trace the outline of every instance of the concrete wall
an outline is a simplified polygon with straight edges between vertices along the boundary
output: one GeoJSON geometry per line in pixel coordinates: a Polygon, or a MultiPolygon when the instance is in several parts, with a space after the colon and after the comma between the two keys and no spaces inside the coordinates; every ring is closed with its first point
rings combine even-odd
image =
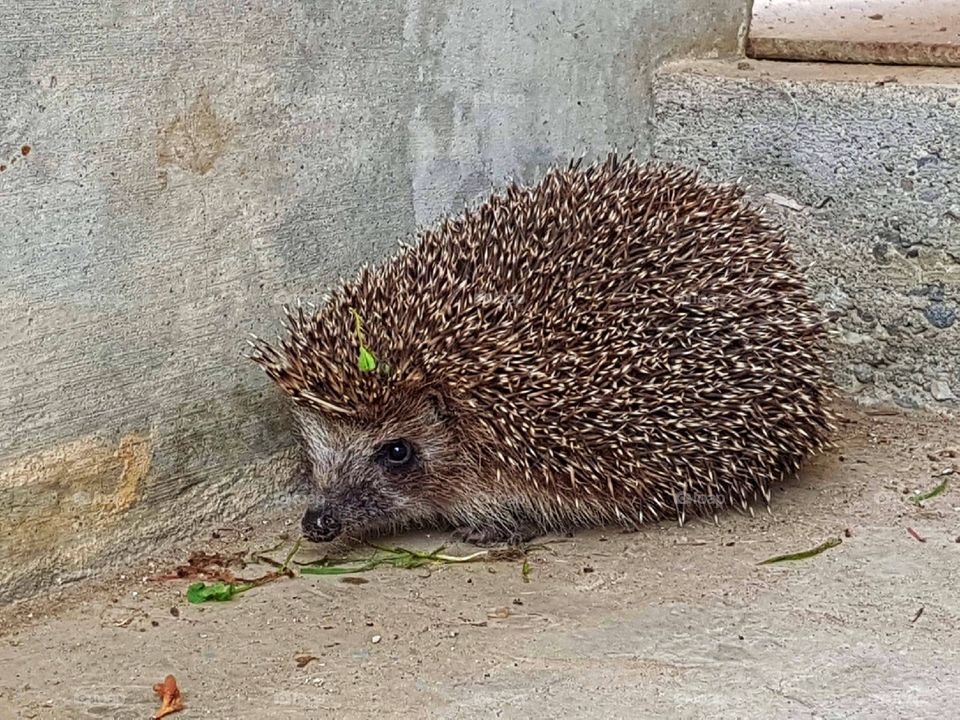
{"type": "Polygon", "coordinates": [[[807,275],[817,299],[833,319],[836,376],[840,387],[861,402],[955,411],[960,405],[960,69],[817,65],[732,60],[728,62],[690,62],[663,68],[655,82],[656,113],[654,151],[658,157],[702,167],[718,179],[743,178],[787,228],[803,262],[811,264],[807,275]]]}
{"type": "Polygon", "coordinates": [[[649,150],[653,67],[663,58],[690,52],[711,54],[735,51],[745,22],[746,0],[617,0],[611,3],[418,0],[373,3],[126,0],[111,3],[35,2],[0,3],[0,508],[0,600],[8,600],[155,547],[159,541],[197,537],[203,525],[254,516],[286,495],[290,436],[276,393],[240,354],[247,331],[272,332],[281,302],[315,296],[337,276],[386,254],[395,241],[510,176],[532,177],[538,168],[576,153],[602,154],[611,145],[649,150]]]}

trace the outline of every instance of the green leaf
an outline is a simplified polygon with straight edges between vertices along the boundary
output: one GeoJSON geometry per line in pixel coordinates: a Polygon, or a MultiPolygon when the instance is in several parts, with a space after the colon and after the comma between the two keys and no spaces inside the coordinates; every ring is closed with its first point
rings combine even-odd
{"type": "Polygon", "coordinates": [[[445,547],[441,546],[431,552],[425,552],[400,548],[390,548],[369,543],[377,552],[368,560],[347,558],[327,561],[357,565],[352,567],[322,563],[300,565],[300,573],[308,575],[336,575],[369,571],[383,565],[401,569],[414,569],[435,564],[447,564],[471,562],[487,556],[489,551],[481,551],[465,556],[454,556],[442,554],[445,547]]]}
{"type": "Polygon", "coordinates": [[[373,568],[367,565],[359,566],[354,568],[339,566],[305,565],[300,567],[299,572],[305,575],[337,575],[364,572],[373,568]]]}
{"type": "Polygon", "coordinates": [[[354,317],[355,321],[355,332],[359,347],[359,352],[358,367],[363,372],[370,372],[376,370],[378,364],[375,356],[365,345],[365,340],[363,332],[361,317],[355,309],[351,308],[350,311],[354,317]]]}
{"type": "Polygon", "coordinates": [[[198,582],[190,585],[187,591],[187,598],[190,603],[197,604],[209,601],[227,601],[232,599],[236,595],[246,591],[254,586],[250,584],[239,585],[219,581],[208,585],[202,582],[198,582]]]}
{"type": "Polygon", "coordinates": [[[524,582],[531,582],[529,577],[532,571],[532,568],[527,560],[524,560],[522,567],[522,576],[524,582]]]}
{"type": "Polygon", "coordinates": [[[363,372],[369,372],[375,370],[377,367],[377,362],[375,357],[369,349],[368,349],[362,345],[360,345],[358,367],[363,372]]]}
{"type": "Polygon", "coordinates": [[[910,498],[915,504],[919,504],[927,500],[942,494],[946,490],[948,482],[945,478],[938,486],[924,494],[916,495],[910,498]]]}
{"type": "Polygon", "coordinates": [[[364,343],[364,339],[362,327],[362,322],[361,318],[359,314],[355,309],[351,308],[350,310],[355,320],[355,333],[360,344],[363,345],[364,343]]]}
{"type": "Polygon", "coordinates": [[[289,552],[279,570],[281,574],[288,572],[291,562],[299,550],[302,542],[303,537],[299,537],[296,541],[293,547],[289,552]]]}
{"type": "Polygon", "coordinates": [[[820,545],[812,549],[795,553],[771,557],[759,563],[760,565],[779,563],[779,562],[799,560],[810,558],[838,545],[843,541],[838,537],[831,537],[820,545]]]}

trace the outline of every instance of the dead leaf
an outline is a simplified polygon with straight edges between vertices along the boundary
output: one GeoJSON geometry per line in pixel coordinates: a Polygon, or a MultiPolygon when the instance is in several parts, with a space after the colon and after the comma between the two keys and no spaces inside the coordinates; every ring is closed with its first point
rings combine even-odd
{"type": "Polygon", "coordinates": [[[181,693],[174,676],[170,673],[162,683],[158,683],[153,686],[153,690],[161,698],[161,706],[154,715],[154,720],[159,720],[159,719],[183,709],[184,705],[181,693]]]}
{"type": "Polygon", "coordinates": [[[507,607],[500,607],[487,614],[487,617],[493,619],[507,619],[511,614],[511,610],[507,607]]]}
{"type": "Polygon", "coordinates": [[[246,566],[244,551],[225,555],[218,553],[209,553],[202,551],[196,551],[191,554],[187,563],[176,567],[172,573],[160,576],[154,579],[163,580],[189,579],[204,578],[226,582],[238,582],[238,578],[229,568],[234,565],[238,565],[242,568],[246,566]]]}
{"type": "Polygon", "coordinates": [[[188,562],[175,568],[172,573],[154,577],[153,580],[173,580],[201,578],[230,584],[260,586],[284,577],[293,577],[294,573],[288,568],[284,568],[282,563],[272,563],[279,568],[254,578],[245,578],[234,573],[230,568],[232,566],[247,567],[246,553],[242,551],[226,554],[195,551],[190,556],[188,562]]]}
{"type": "Polygon", "coordinates": [[[346,576],[340,578],[340,582],[353,585],[359,585],[366,584],[370,581],[366,578],[355,576],[346,576]]]}
{"type": "Polygon", "coordinates": [[[310,655],[298,655],[300,656],[295,656],[294,660],[296,661],[298,668],[302,668],[307,666],[311,662],[315,660],[320,659],[316,656],[310,655]]]}

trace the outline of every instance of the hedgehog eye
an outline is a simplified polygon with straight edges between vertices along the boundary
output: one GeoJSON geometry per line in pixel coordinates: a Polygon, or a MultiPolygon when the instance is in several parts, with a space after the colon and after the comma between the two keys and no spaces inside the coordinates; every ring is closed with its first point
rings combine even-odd
{"type": "Polygon", "coordinates": [[[414,458],[414,450],[410,442],[402,438],[389,441],[381,446],[379,454],[383,459],[386,465],[395,468],[399,468],[410,464],[414,458]]]}

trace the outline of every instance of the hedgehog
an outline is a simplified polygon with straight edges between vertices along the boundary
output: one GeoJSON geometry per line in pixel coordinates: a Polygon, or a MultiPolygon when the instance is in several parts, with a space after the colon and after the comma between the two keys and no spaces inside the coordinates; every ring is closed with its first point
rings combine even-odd
{"type": "Polygon", "coordinates": [[[747,201],[739,185],[709,183],[693,169],[612,156],[587,166],[580,160],[549,170],[536,186],[512,185],[458,216],[445,218],[378,267],[364,266],[354,280],[340,283],[320,306],[285,307],[286,333],[273,344],[254,338],[250,355],[289,398],[304,453],[311,496],[301,522],[304,538],[318,542],[388,533],[408,527],[443,527],[459,539],[481,545],[524,542],[541,534],[614,524],[634,529],[647,521],[717,515],[723,507],[746,512],[769,504],[771,486],[797,473],[805,459],[827,446],[832,426],[823,317],[809,297],[782,230],[747,201]]]}

